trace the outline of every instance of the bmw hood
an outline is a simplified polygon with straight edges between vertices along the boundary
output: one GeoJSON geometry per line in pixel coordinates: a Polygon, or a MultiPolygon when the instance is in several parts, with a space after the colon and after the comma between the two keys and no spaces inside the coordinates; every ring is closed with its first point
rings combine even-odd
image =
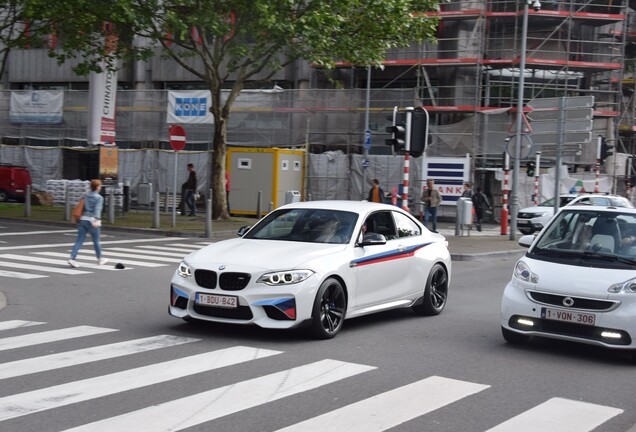
{"type": "Polygon", "coordinates": [[[319,259],[331,256],[344,250],[348,246],[341,244],[329,244],[247,239],[238,238],[223,241],[207,246],[189,255],[184,259],[195,268],[204,268],[216,270],[223,264],[228,271],[243,271],[293,269],[319,259]]]}

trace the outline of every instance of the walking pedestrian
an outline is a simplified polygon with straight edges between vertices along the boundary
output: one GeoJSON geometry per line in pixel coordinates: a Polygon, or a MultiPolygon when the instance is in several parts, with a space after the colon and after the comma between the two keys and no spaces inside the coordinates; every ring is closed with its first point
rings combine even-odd
{"type": "Polygon", "coordinates": [[[187,181],[184,185],[185,193],[185,202],[188,207],[189,211],[188,216],[196,216],[196,201],[195,203],[194,195],[197,189],[197,181],[196,172],[192,163],[188,163],[187,168],[189,173],[187,181]]]}
{"type": "Polygon", "coordinates": [[[486,211],[492,209],[492,208],[485,194],[483,194],[481,187],[477,187],[476,192],[472,195],[472,200],[475,211],[477,230],[482,232],[482,221],[485,215],[486,211]]]}
{"type": "Polygon", "coordinates": [[[371,202],[384,203],[384,191],[380,188],[378,179],[373,179],[372,182],[372,187],[369,191],[368,197],[368,201],[371,202]]]}
{"type": "Polygon", "coordinates": [[[434,186],[434,179],[427,179],[427,188],[422,192],[421,200],[424,204],[425,208],[424,219],[424,225],[428,228],[429,218],[432,223],[431,231],[437,232],[436,219],[437,213],[437,209],[441,203],[442,200],[439,192],[434,186]]]}
{"type": "Polygon", "coordinates": [[[462,193],[461,197],[468,198],[472,198],[473,192],[472,194],[471,184],[467,182],[465,183],[464,184],[464,190],[462,193]]]}
{"type": "Polygon", "coordinates": [[[100,179],[92,179],[90,185],[90,191],[84,195],[84,205],[81,217],[78,222],[78,233],[76,241],[72,249],[71,255],[68,264],[74,268],[78,268],[79,264],[76,260],[77,255],[88,233],[91,235],[97,260],[99,265],[104,265],[109,261],[105,258],[102,258],[102,253],[100,244],[101,216],[104,199],[100,194],[102,183],[100,179]]]}

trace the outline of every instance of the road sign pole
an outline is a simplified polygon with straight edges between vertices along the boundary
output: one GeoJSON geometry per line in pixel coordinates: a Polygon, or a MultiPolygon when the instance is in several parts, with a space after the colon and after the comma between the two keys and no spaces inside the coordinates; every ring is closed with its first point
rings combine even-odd
{"type": "Polygon", "coordinates": [[[408,201],[408,194],[409,172],[409,166],[410,164],[409,155],[411,143],[411,135],[413,114],[414,108],[412,107],[406,107],[406,120],[405,147],[404,162],[403,185],[402,209],[409,212],[408,201]]]}
{"type": "Polygon", "coordinates": [[[565,131],[565,120],[564,116],[566,103],[566,98],[561,96],[559,115],[559,137],[557,142],[556,157],[555,166],[556,164],[555,177],[555,189],[554,212],[555,215],[558,211],[560,206],[561,182],[561,178],[560,174],[561,170],[561,157],[565,131]]]}
{"type": "MultiPolygon", "coordinates": [[[[175,228],[176,226],[176,213],[177,201],[176,197],[177,179],[177,170],[178,162],[177,164],[178,157],[178,153],[175,149],[174,154],[174,170],[173,193],[173,198],[172,221],[172,227],[175,228]]],[[[183,197],[180,198],[183,200],[183,197]]]]}
{"type": "Polygon", "coordinates": [[[538,207],[539,201],[539,180],[540,160],[541,152],[536,152],[535,161],[535,184],[534,205],[538,207]]]}

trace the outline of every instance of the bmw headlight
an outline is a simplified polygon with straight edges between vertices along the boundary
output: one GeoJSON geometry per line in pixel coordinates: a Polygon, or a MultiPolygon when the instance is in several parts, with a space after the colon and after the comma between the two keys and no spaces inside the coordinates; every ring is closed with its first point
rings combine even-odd
{"type": "Polygon", "coordinates": [[[513,274],[514,277],[522,281],[536,284],[539,280],[538,275],[532,272],[527,264],[523,261],[518,261],[515,267],[513,274]]]}
{"type": "Polygon", "coordinates": [[[311,276],[314,272],[310,270],[290,270],[286,271],[280,271],[263,274],[257,281],[257,283],[264,283],[271,286],[277,286],[294,284],[299,283],[305,280],[311,276]]]}
{"type": "Polygon", "coordinates": [[[636,278],[629,280],[625,282],[617,283],[610,286],[608,290],[609,293],[636,293],[636,278]]]}
{"type": "Polygon", "coordinates": [[[192,270],[188,263],[184,260],[182,261],[181,261],[178,267],[177,272],[178,275],[184,278],[187,278],[192,276],[192,270]]]}

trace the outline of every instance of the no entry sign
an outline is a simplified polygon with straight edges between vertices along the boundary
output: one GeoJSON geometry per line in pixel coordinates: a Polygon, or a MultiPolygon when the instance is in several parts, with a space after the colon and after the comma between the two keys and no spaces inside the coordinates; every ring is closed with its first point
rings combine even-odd
{"type": "Polygon", "coordinates": [[[172,125],[169,130],[169,143],[173,150],[177,151],[184,150],[186,143],[186,136],[185,131],[183,127],[179,125],[172,125]]]}

